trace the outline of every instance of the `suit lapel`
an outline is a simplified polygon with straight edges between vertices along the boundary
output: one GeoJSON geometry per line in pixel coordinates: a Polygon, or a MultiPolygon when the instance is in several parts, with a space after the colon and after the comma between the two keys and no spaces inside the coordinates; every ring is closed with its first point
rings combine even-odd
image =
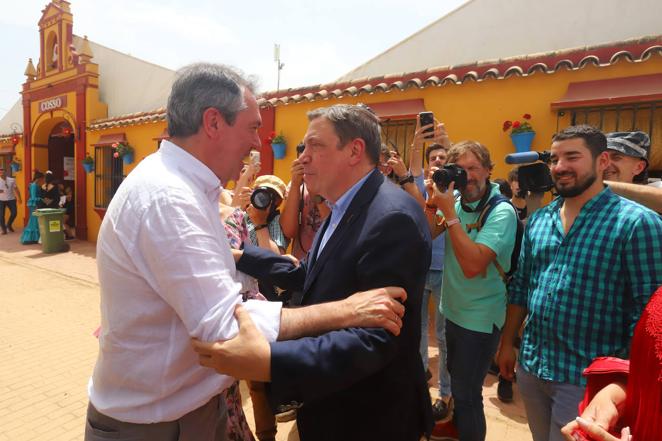
{"type": "MultiPolygon", "coordinates": [[[[374,196],[377,190],[384,180],[384,178],[376,168],[373,170],[368,178],[356,194],[336,229],[331,236],[318,256],[318,249],[324,232],[321,228],[315,240],[313,260],[308,270],[305,281],[302,300],[307,293],[310,287],[333,252],[336,247],[344,242],[343,239],[351,229],[349,227],[354,220],[359,217],[364,207],[374,196]]],[[[326,219],[324,231],[328,226],[330,216],[326,219]]]]}

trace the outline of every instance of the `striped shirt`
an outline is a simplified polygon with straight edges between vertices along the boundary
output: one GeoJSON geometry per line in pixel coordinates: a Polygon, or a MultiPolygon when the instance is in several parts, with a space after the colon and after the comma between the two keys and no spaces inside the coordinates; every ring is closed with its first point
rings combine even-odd
{"type": "Polygon", "coordinates": [[[657,214],[633,202],[622,198],[606,188],[585,204],[566,236],[559,214],[564,199],[559,198],[534,213],[526,226],[517,271],[509,287],[510,302],[528,309],[519,362],[529,372],[544,380],[585,385],[581,372],[595,357],[611,355],[626,357],[635,325],[650,296],[662,283],[662,221],[657,214]]]}

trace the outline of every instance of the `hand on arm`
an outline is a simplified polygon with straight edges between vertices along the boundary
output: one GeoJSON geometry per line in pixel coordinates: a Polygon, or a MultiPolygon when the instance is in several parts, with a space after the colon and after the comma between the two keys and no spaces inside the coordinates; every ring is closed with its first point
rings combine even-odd
{"type": "MultiPolygon", "coordinates": [[[[344,300],[300,308],[282,310],[279,340],[291,339],[322,334],[329,331],[352,327],[383,327],[395,335],[399,334],[404,313],[403,303],[406,299],[406,293],[403,289],[395,287],[387,287],[357,293],[344,300]]],[[[215,369],[219,373],[229,375],[239,379],[246,379],[260,381],[270,381],[271,357],[270,345],[254,324],[249,314],[240,304],[235,307],[235,316],[239,325],[239,333],[229,341],[205,342],[192,338],[193,349],[199,354],[199,362],[203,366],[215,369]]]]}
{"type": "Polygon", "coordinates": [[[200,365],[215,369],[218,373],[232,376],[238,379],[246,379],[270,382],[271,358],[270,344],[256,327],[249,314],[243,306],[236,305],[234,315],[238,322],[239,330],[238,335],[228,341],[204,342],[192,338],[193,349],[198,353],[200,365]]]}
{"type": "Polygon", "coordinates": [[[426,191],[428,198],[425,203],[424,211],[426,215],[432,238],[434,239],[441,234],[445,232],[446,228],[445,223],[439,221],[442,219],[437,214],[438,208],[437,203],[433,197],[435,190],[435,185],[431,179],[426,179],[425,182],[426,191]]]}
{"type": "Polygon", "coordinates": [[[405,310],[403,304],[406,299],[406,293],[402,288],[394,287],[385,287],[359,292],[343,300],[308,306],[303,308],[283,309],[282,313],[279,340],[288,340],[308,336],[316,336],[332,330],[354,327],[373,328],[383,328],[395,335],[399,335],[405,310]]]}

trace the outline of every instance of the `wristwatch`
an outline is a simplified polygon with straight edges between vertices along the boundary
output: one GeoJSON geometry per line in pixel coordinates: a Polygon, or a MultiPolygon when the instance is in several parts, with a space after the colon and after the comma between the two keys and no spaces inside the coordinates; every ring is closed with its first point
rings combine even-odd
{"type": "Polygon", "coordinates": [[[408,172],[406,176],[400,179],[399,180],[398,182],[400,186],[402,186],[408,183],[412,183],[414,182],[414,178],[410,171],[408,172]]]}

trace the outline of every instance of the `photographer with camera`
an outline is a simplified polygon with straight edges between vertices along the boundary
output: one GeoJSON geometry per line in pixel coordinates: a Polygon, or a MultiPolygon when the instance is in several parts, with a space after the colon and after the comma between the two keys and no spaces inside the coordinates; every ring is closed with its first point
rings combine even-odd
{"type": "Polygon", "coordinates": [[[482,400],[482,385],[497,347],[506,312],[506,286],[498,268],[506,272],[510,271],[512,254],[515,246],[518,220],[511,203],[498,203],[507,199],[500,194],[498,185],[489,181],[493,165],[487,148],[476,141],[463,141],[452,146],[448,152],[448,163],[425,182],[428,196],[425,210],[433,238],[446,232],[446,244],[442,290],[442,306],[446,321],[446,337],[451,387],[455,407],[454,421],[462,441],[485,440],[486,424],[482,400]],[[455,195],[456,188],[459,192],[459,200],[455,195]]]}
{"type": "Polygon", "coordinates": [[[304,167],[299,158],[305,147],[302,142],[296,147],[297,157],[293,162],[291,168],[291,180],[287,188],[287,195],[280,219],[280,226],[286,238],[293,240],[292,255],[301,261],[305,258],[312,245],[316,233],[330,212],[330,210],[322,196],[311,193],[303,181],[304,175],[304,167]]]}
{"type": "Polygon", "coordinates": [[[247,218],[247,224],[250,240],[253,245],[268,249],[279,254],[284,254],[288,244],[280,226],[280,215],[278,208],[284,198],[286,188],[284,182],[276,176],[272,175],[264,175],[259,177],[255,180],[250,198],[250,205],[246,208],[247,218]]]}

